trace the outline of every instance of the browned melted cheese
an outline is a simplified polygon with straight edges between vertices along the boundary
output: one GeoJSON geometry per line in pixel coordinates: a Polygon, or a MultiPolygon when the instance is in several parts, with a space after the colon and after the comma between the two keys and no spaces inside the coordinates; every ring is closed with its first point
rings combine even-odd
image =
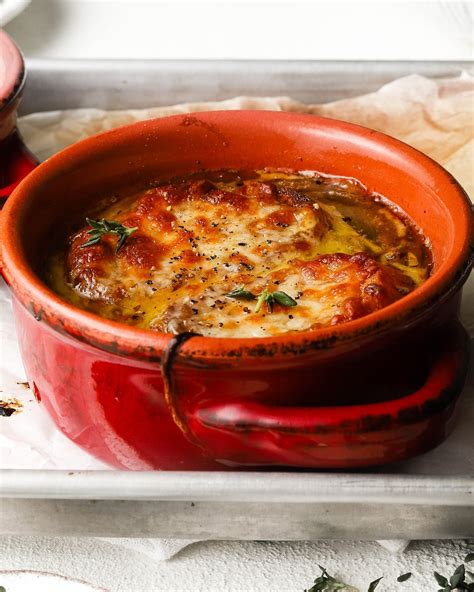
{"type": "Polygon", "coordinates": [[[173,333],[190,332],[223,337],[261,337],[295,331],[311,330],[352,320],[388,305],[412,290],[428,276],[430,261],[429,251],[417,230],[381,200],[371,196],[355,180],[326,177],[315,173],[295,174],[268,172],[249,174],[222,172],[168,182],[112,204],[94,216],[138,228],[116,253],[117,235],[105,234],[97,244],[83,248],[91,227],[85,226],[72,236],[67,250],[53,256],[49,276],[51,285],[64,298],[83,308],[109,318],[144,328],[173,333]],[[264,291],[283,291],[297,301],[297,305],[290,308],[275,304],[271,313],[265,305],[256,313],[255,301],[232,299],[226,294],[241,286],[256,295],[264,291]]]}

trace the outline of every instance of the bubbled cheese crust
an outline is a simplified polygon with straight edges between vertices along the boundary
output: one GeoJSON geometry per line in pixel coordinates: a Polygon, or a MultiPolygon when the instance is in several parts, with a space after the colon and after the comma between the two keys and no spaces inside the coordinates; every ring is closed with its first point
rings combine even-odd
{"type": "Polygon", "coordinates": [[[82,307],[112,319],[155,330],[174,333],[190,331],[209,336],[228,337],[260,337],[313,329],[348,321],[362,316],[389,304],[414,288],[416,284],[408,273],[382,262],[378,245],[344,221],[337,209],[285,184],[259,178],[229,183],[192,178],[163,184],[111,205],[99,216],[138,229],[127,238],[122,248],[116,253],[117,236],[105,234],[97,244],[83,247],[88,238],[89,226],[84,227],[73,236],[61,270],[53,270],[53,284],[62,295],[82,307]],[[283,291],[297,301],[297,305],[290,308],[275,304],[271,311],[265,305],[255,312],[255,301],[234,299],[226,295],[240,285],[257,296],[262,291],[283,291]]]}

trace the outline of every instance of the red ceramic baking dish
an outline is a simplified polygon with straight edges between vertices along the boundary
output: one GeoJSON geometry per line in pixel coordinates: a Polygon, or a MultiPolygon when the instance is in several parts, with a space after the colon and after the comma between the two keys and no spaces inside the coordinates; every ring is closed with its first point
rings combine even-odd
{"type": "Polygon", "coordinates": [[[426,451],[441,442],[452,428],[455,408],[466,374],[468,339],[457,318],[462,286],[472,267],[472,212],[467,197],[452,176],[423,154],[381,133],[339,121],[291,113],[231,111],[175,116],[131,125],[90,138],[72,146],[43,163],[24,180],[7,201],[1,220],[1,269],[12,290],[19,342],[27,375],[38,400],[66,435],[96,456],[116,466],[133,469],[209,469],[273,465],[316,468],[359,467],[396,461],[426,451]],[[387,197],[410,216],[430,240],[434,260],[432,276],[419,288],[389,306],[360,319],[315,331],[260,338],[220,338],[196,336],[186,340],[113,322],[81,310],[58,298],[41,279],[41,264],[56,229],[106,195],[143,187],[150,181],[210,169],[258,170],[264,167],[315,170],[334,175],[356,177],[371,191],[387,197]]]}
{"type": "Polygon", "coordinates": [[[23,177],[27,174],[37,165],[37,161],[26,148],[16,127],[16,114],[23,90],[26,76],[23,58],[15,43],[0,29],[0,208],[4,199],[7,198],[23,177]]]}

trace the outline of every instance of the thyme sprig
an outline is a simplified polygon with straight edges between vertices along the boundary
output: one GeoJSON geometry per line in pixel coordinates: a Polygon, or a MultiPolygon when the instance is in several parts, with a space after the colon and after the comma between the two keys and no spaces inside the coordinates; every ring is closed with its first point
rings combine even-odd
{"type": "Polygon", "coordinates": [[[119,239],[116,246],[116,253],[120,250],[129,236],[139,228],[137,227],[127,227],[116,221],[103,219],[99,220],[95,220],[90,218],[86,218],[87,223],[92,227],[87,233],[91,236],[86,242],[81,245],[81,248],[87,247],[99,243],[103,235],[110,233],[118,235],[119,239]]]}
{"type": "MultiPolygon", "coordinates": [[[[439,585],[439,592],[449,592],[455,590],[459,590],[474,591],[474,582],[467,583],[465,579],[466,575],[466,570],[464,564],[460,564],[456,569],[449,579],[435,571],[434,573],[434,577],[439,585]]],[[[471,560],[468,555],[465,560],[466,562],[471,560]]]]}
{"type": "Polygon", "coordinates": [[[329,575],[326,569],[320,565],[321,575],[314,580],[314,584],[311,588],[304,591],[305,592],[331,592],[339,590],[344,590],[347,586],[346,584],[337,580],[333,577],[329,575]]]}
{"type": "MultiPolygon", "coordinates": [[[[437,583],[440,587],[437,592],[467,591],[474,592],[474,581],[470,581],[466,581],[466,576],[472,580],[474,579],[474,574],[466,570],[465,564],[460,564],[449,578],[435,571],[433,575],[437,583]]],[[[322,574],[314,580],[314,585],[310,588],[303,592],[331,592],[335,590],[353,590],[349,585],[339,581],[329,575],[326,569],[319,565],[322,574]]],[[[374,592],[383,578],[383,576],[370,583],[367,592],[374,592]]],[[[408,580],[413,575],[410,571],[397,577],[395,581],[402,583],[408,580]]],[[[470,552],[466,556],[463,563],[468,563],[474,560],[474,553],[470,552]]]]}
{"type": "Polygon", "coordinates": [[[255,295],[251,292],[245,289],[243,285],[240,286],[234,289],[225,295],[229,297],[240,300],[255,300],[255,295]]]}
{"type": "Polygon", "coordinates": [[[264,303],[266,304],[268,312],[272,313],[274,303],[276,303],[284,307],[292,307],[297,305],[297,301],[283,291],[278,291],[270,292],[265,289],[260,294],[256,295],[245,289],[243,285],[241,285],[230,292],[226,294],[226,296],[232,298],[240,300],[257,300],[254,310],[257,314],[261,309],[264,303]]]}

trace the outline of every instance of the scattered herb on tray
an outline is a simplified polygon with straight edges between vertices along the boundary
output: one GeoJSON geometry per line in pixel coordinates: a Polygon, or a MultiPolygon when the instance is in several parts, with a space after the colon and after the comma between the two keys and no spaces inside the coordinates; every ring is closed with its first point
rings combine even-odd
{"type": "Polygon", "coordinates": [[[319,565],[321,571],[321,575],[315,579],[312,587],[304,592],[331,592],[339,590],[343,590],[347,587],[345,583],[337,581],[334,577],[330,576],[325,568],[319,565]]]}
{"type": "Polygon", "coordinates": [[[370,583],[368,588],[368,592],[374,592],[380,582],[383,578],[383,576],[381,576],[381,577],[375,580],[370,583]]]}
{"type": "MultiPolygon", "coordinates": [[[[436,571],[433,572],[435,580],[439,587],[436,592],[444,592],[461,591],[474,592],[474,574],[466,570],[465,564],[460,564],[449,578],[436,571]],[[466,577],[471,580],[466,582],[466,577]]],[[[331,592],[334,590],[352,590],[353,588],[349,585],[339,581],[329,575],[325,568],[319,566],[322,572],[321,576],[314,580],[314,585],[309,589],[303,592],[331,592]]],[[[407,572],[397,577],[396,582],[403,583],[412,577],[412,572],[407,572]]],[[[383,578],[383,576],[370,583],[367,592],[374,592],[383,578]]],[[[464,559],[464,563],[468,563],[474,561],[474,553],[468,553],[464,559]]]]}
{"type": "Polygon", "coordinates": [[[398,577],[397,578],[397,582],[403,582],[408,580],[412,575],[412,573],[410,572],[403,574],[398,577]]]}

